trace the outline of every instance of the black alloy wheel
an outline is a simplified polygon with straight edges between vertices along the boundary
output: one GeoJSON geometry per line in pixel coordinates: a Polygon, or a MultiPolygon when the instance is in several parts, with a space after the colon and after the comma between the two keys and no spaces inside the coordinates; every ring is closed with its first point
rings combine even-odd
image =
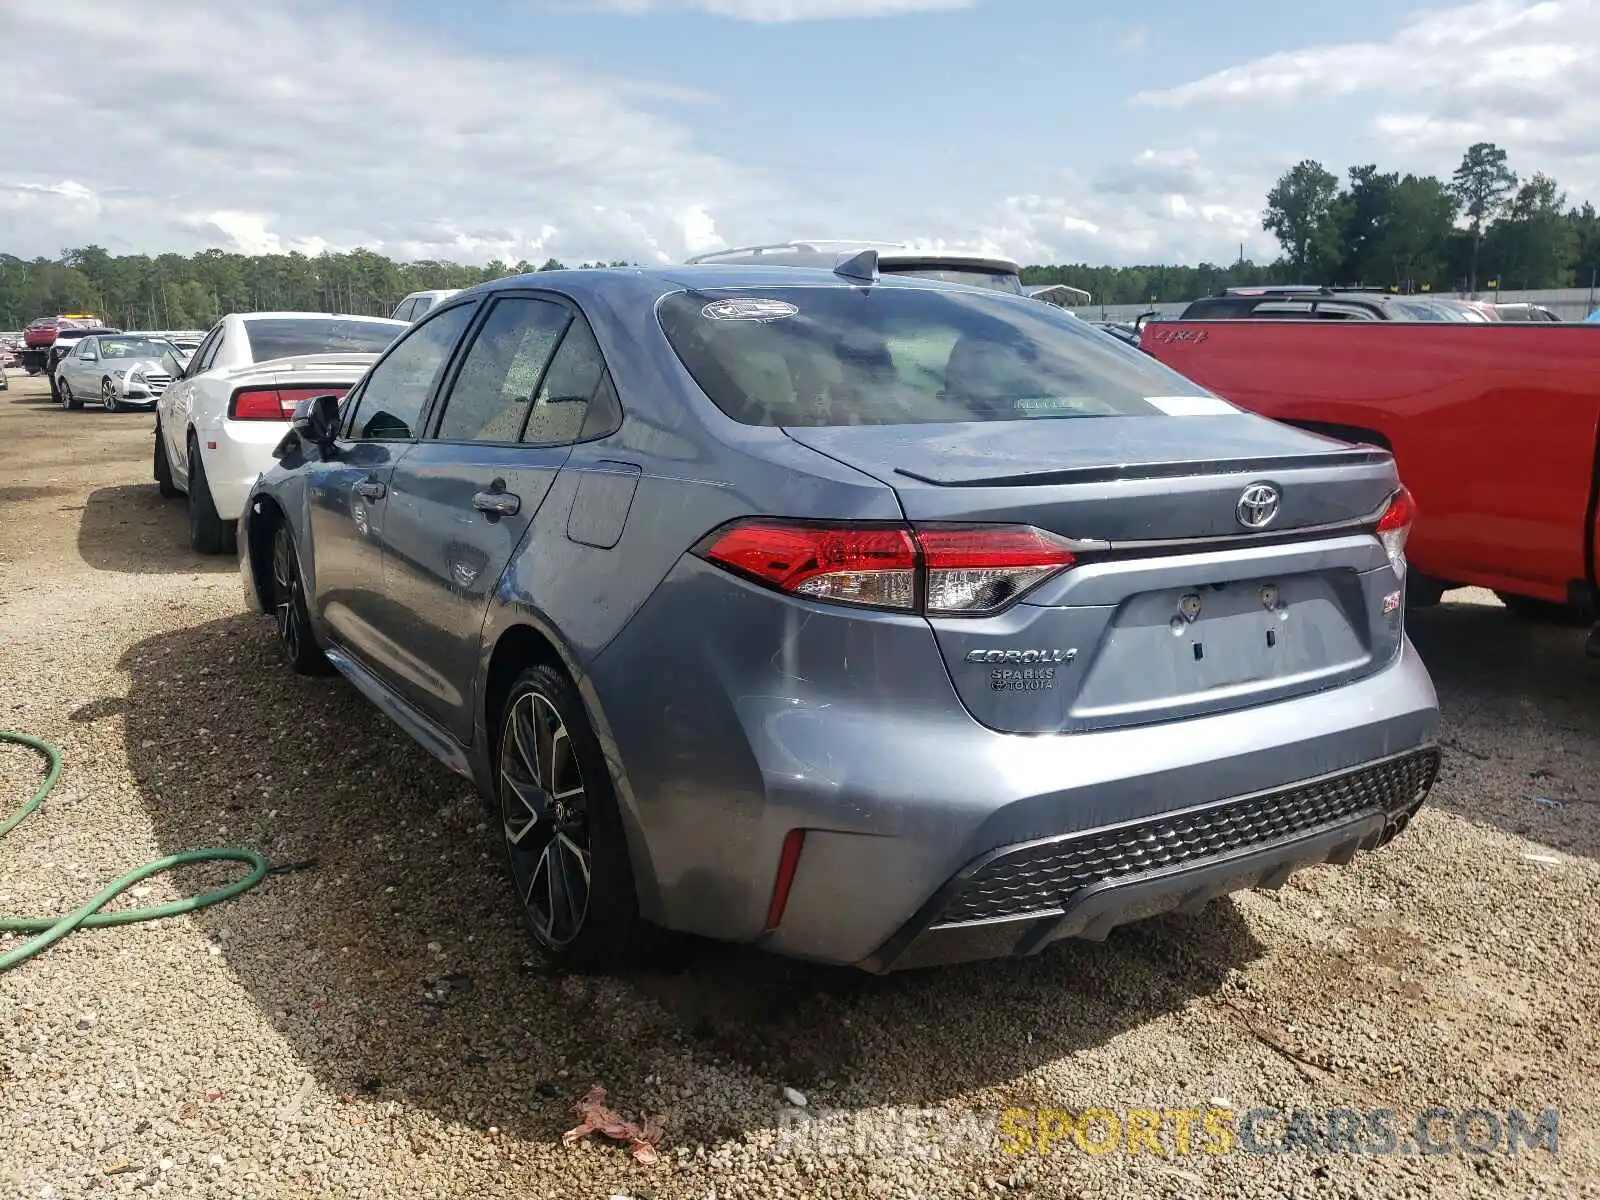
{"type": "Polygon", "coordinates": [[[500,809],[512,875],[527,920],[538,942],[557,953],[569,947],[582,932],[588,912],[593,865],[588,816],[588,791],[573,740],[566,723],[550,697],[535,687],[517,694],[506,715],[499,762],[500,809]]]}
{"type": "Polygon", "coordinates": [[[280,522],[273,533],[272,554],[274,616],[281,650],[292,670],[302,675],[327,675],[332,667],[317,643],[312,629],[294,542],[287,523],[280,522]]]}

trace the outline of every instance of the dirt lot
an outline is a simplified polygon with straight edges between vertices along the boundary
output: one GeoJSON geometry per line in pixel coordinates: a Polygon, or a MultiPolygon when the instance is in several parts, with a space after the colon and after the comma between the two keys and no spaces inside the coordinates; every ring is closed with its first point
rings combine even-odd
{"type": "MultiPolygon", "coordinates": [[[[63,912],[126,867],[182,848],[247,843],[284,865],[316,860],[226,906],[154,925],[80,934],[0,980],[0,1196],[41,1197],[167,1191],[181,1196],[684,1197],[1600,1195],[1600,934],[1600,666],[1581,659],[1581,632],[1520,624],[1486,596],[1463,593],[1412,624],[1444,699],[1447,762],[1432,804],[1400,841],[1348,868],[1307,871],[1278,894],[1253,894],[1029,959],[881,979],[704,946],[682,971],[600,979],[565,977],[538,962],[516,918],[480,802],[340,682],[299,679],[278,664],[270,621],[243,613],[235,564],[188,553],[181,502],[161,502],[150,479],[151,417],[59,411],[18,376],[0,399],[0,724],[59,742],[67,768],[57,795],[0,846],[0,913],[63,912]],[[1003,1109],[1230,1109],[1313,1109],[1393,1110],[1400,1137],[1393,1155],[1216,1153],[1160,1135],[1168,1154],[1083,1151],[1071,1138],[1017,1155],[997,1124],[1003,1109]],[[1428,1109],[1542,1112],[1559,1105],[1559,1151],[1418,1154],[1408,1133],[1428,1109]],[[662,1164],[647,1170],[611,1144],[561,1145],[573,1098],[600,1081],[623,1107],[666,1112],[662,1164]],[[806,1096],[805,1127],[783,1088],[806,1096]]],[[[40,776],[28,753],[0,749],[0,814],[29,795],[40,776]]],[[[178,895],[213,877],[197,871],[153,881],[145,904],[178,895]]],[[[1271,1117],[1255,1128],[1258,1143],[1283,1137],[1271,1117]]]]}

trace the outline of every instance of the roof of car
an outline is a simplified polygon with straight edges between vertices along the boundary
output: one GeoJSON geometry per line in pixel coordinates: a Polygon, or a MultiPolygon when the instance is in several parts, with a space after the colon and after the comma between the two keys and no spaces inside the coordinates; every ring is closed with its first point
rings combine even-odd
{"type": "Polygon", "coordinates": [[[596,296],[623,288],[654,298],[682,290],[726,290],[744,288],[846,286],[871,286],[877,288],[935,289],[974,293],[1030,304],[1039,303],[1021,295],[965,284],[885,273],[869,285],[824,268],[777,265],[733,264],[700,265],[684,264],[647,267],[609,268],[585,268],[537,272],[491,280],[462,290],[453,300],[513,289],[547,289],[578,297],[596,296]]]}
{"type": "Polygon", "coordinates": [[[790,265],[809,265],[805,260],[824,261],[870,249],[875,250],[884,264],[968,267],[1000,271],[1014,274],[1020,271],[1019,264],[1003,255],[970,249],[926,249],[900,243],[845,239],[798,239],[790,242],[728,248],[704,253],[687,260],[688,265],[733,264],[733,260],[741,260],[751,266],[751,259],[770,258],[781,265],[781,260],[788,259],[790,265]]]}
{"type": "Polygon", "coordinates": [[[403,321],[395,321],[387,317],[374,316],[359,314],[346,314],[326,312],[290,311],[267,311],[265,312],[246,312],[232,313],[227,315],[247,322],[267,319],[288,320],[300,319],[368,321],[399,325],[408,325],[403,321]]]}
{"type": "Polygon", "coordinates": [[[1405,298],[1385,293],[1354,290],[1269,289],[1269,288],[1234,291],[1200,298],[1189,303],[1183,313],[1231,310],[1252,311],[1259,307],[1277,304],[1307,304],[1317,306],[1351,305],[1371,309],[1386,309],[1400,304],[1405,298]]]}
{"type": "Polygon", "coordinates": [[[1372,301],[1393,301],[1402,297],[1381,291],[1362,288],[1327,288],[1310,286],[1285,285],[1232,288],[1221,294],[1201,298],[1208,300],[1221,300],[1226,299],[1248,301],[1271,299],[1300,300],[1339,300],[1354,299],[1372,301]]]}

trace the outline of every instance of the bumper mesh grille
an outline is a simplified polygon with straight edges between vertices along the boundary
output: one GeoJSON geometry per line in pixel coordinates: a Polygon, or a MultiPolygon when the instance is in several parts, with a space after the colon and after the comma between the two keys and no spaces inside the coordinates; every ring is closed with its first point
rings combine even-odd
{"type": "Polygon", "coordinates": [[[1108,879],[1143,874],[1303,834],[1332,823],[1381,811],[1395,815],[1415,809],[1433,785],[1439,762],[1439,751],[1431,748],[1334,775],[1177,814],[1161,816],[1126,826],[1025,846],[998,855],[980,867],[934,922],[939,925],[1061,910],[1073,892],[1108,879]]]}

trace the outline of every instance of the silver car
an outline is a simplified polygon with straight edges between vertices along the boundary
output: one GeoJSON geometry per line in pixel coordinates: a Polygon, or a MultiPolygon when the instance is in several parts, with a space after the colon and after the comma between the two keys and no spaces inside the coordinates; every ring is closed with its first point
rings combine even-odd
{"type": "Polygon", "coordinates": [[[1061,310],[1014,294],[878,272],[870,252],[827,270],[751,265],[541,273],[497,280],[454,295],[404,331],[345,398],[307,398],[246,500],[238,536],[252,604],[275,615],[283,656],[302,673],[338,671],[412,737],[489,796],[523,916],[545,950],[597,966],[639,954],[661,927],[877,970],[1036,951],[1063,937],[1101,938],[1114,925],[1254,886],[1274,887],[1307,863],[1342,863],[1395,837],[1423,802],[1437,767],[1435,690],[1404,632],[1405,543],[1415,510],[1387,451],[1348,445],[1248,414],[1061,310]]]}
{"type": "Polygon", "coordinates": [[[55,365],[55,384],[62,407],[76,409],[91,399],[109,412],[126,406],[151,410],[173,379],[182,373],[184,357],[175,345],[163,339],[134,334],[86,336],[55,365]]]}

